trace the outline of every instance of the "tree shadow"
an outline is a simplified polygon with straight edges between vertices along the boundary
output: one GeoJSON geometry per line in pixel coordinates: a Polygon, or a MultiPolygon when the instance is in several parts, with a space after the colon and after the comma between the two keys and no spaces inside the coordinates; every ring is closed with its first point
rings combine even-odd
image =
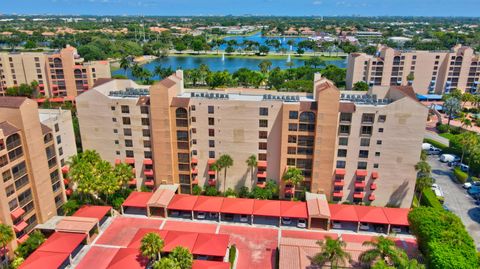
{"type": "Polygon", "coordinates": [[[397,188],[391,195],[387,204],[388,206],[395,207],[400,207],[401,203],[408,193],[409,189],[408,185],[408,181],[404,181],[401,185],[397,187],[397,188]]]}
{"type": "Polygon", "coordinates": [[[468,216],[474,221],[478,223],[480,223],[480,208],[476,207],[474,208],[472,208],[468,210],[468,216]]]}

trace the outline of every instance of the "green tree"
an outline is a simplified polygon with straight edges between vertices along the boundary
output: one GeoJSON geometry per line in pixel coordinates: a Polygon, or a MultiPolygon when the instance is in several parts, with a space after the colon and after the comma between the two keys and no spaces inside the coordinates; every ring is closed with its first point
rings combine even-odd
{"type": "Polygon", "coordinates": [[[135,177],[135,176],[130,165],[126,163],[122,163],[115,165],[113,169],[114,175],[119,182],[122,186],[126,187],[129,181],[135,177]]]}
{"type": "Polygon", "coordinates": [[[373,55],[377,52],[377,48],[374,46],[368,46],[364,48],[363,51],[364,52],[369,55],[373,55]]]}
{"type": "Polygon", "coordinates": [[[199,81],[200,82],[202,79],[202,75],[200,71],[201,70],[194,68],[196,69],[193,69],[185,70],[184,75],[185,73],[185,80],[189,83],[194,87],[196,87],[199,81]]]}
{"type": "Polygon", "coordinates": [[[281,88],[281,84],[282,85],[285,83],[286,79],[285,72],[279,68],[278,67],[273,69],[269,72],[267,83],[268,88],[277,90],[281,88]]]}
{"type": "Polygon", "coordinates": [[[423,190],[430,187],[433,183],[433,179],[429,176],[421,176],[416,179],[416,190],[418,194],[418,201],[421,201],[423,190]]]}
{"type": "Polygon", "coordinates": [[[221,86],[226,86],[231,81],[231,77],[228,71],[220,71],[216,72],[211,72],[207,75],[206,82],[208,86],[212,89],[214,89],[221,86]]]}
{"type": "Polygon", "coordinates": [[[420,177],[425,176],[429,176],[429,175],[431,172],[431,167],[428,162],[424,161],[420,161],[415,165],[415,169],[418,173],[420,177]]]}
{"type": "Polygon", "coordinates": [[[131,57],[129,56],[125,56],[120,59],[120,63],[119,64],[121,69],[125,70],[124,71],[125,77],[127,74],[127,70],[130,68],[131,64],[131,57]]]}
{"type": "Polygon", "coordinates": [[[321,69],[321,74],[325,77],[333,82],[338,86],[336,87],[341,87],[345,86],[346,74],[346,69],[340,68],[334,65],[328,65],[327,67],[322,70],[321,69]]]}
{"type": "Polygon", "coordinates": [[[479,143],[479,139],[477,134],[473,132],[465,132],[458,135],[455,140],[458,141],[458,142],[461,147],[462,153],[461,157],[460,162],[463,163],[465,156],[470,154],[477,146],[479,143]]]}
{"type": "Polygon", "coordinates": [[[180,269],[189,269],[192,267],[193,261],[193,256],[188,249],[180,246],[176,246],[169,255],[169,258],[175,261],[177,265],[178,265],[180,269]]]}
{"type": "Polygon", "coordinates": [[[254,177],[255,170],[258,164],[257,159],[255,154],[251,154],[246,161],[246,163],[249,169],[250,169],[251,177],[251,187],[252,189],[254,185],[255,175],[254,177]]]}
{"type": "Polygon", "coordinates": [[[198,185],[194,185],[192,188],[192,194],[195,195],[201,195],[202,191],[202,187],[198,185]]]}
{"type": "Polygon", "coordinates": [[[160,79],[164,79],[168,77],[174,73],[174,70],[170,67],[165,68],[160,65],[156,65],[154,69],[154,74],[158,75],[160,79]]]}
{"type": "Polygon", "coordinates": [[[347,261],[351,259],[350,255],[346,250],[345,252],[346,243],[339,238],[337,239],[333,239],[327,235],[324,241],[317,241],[317,243],[321,249],[320,253],[316,254],[313,258],[313,264],[319,265],[323,267],[326,263],[330,263],[330,268],[338,268],[339,265],[345,265],[347,261]]]}
{"type": "Polygon", "coordinates": [[[218,191],[216,187],[212,186],[207,186],[205,189],[205,195],[208,196],[216,196],[218,195],[218,191]]]}
{"type": "Polygon", "coordinates": [[[145,234],[141,241],[140,251],[142,255],[143,256],[147,258],[151,261],[153,261],[161,259],[161,254],[160,254],[164,246],[164,240],[156,233],[151,232],[146,234],[145,234]]]}
{"type": "Polygon", "coordinates": [[[316,56],[314,56],[305,61],[305,65],[310,66],[314,68],[317,68],[321,66],[325,66],[325,61],[323,61],[320,57],[316,56]]]}
{"type": "Polygon", "coordinates": [[[263,74],[267,74],[269,71],[272,65],[272,62],[268,60],[263,60],[259,63],[258,67],[260,68],[260,72],[263,74]]]}
{"type": "Polygon", "coordinates": [[[359,82],[356,82],[353,86],[352,90],[357,91],[368,91],[369,87],[369,86],[366,82],[362,81],[357,81],[359,82]]]}
{"type": "Polygon", "coordinates": [[[45,237],[40,231],[36,230],[30,234],[28,239],[23,243],[19,245],[15,251],[16,255],[25,259],[32,253],[45,241],[45,237]]]}
{"type": "Polygon", "coordinates": [[[259,54],[262,55],[267,55],[269,53],[270,49],[268,46],[262,45],[260,46],[259,47],[259,54]]]}
{"type": "Polygon", "coordinates": [[[229,54],[236,52],[235,51],[234,47],[230,46],[227,46],[225,50],[226,53],[229,54]]]}
{"type": "Polygon", "coordinates": [[[165,257],[160,260],[156,261],[153,265],[153,269],[181,269],[178,263],[174,260],[170,258],[165,257]]]}
{"type": "Polygon", "coordinates": [[[295,167],[289,167],[285,173],[284,174],[282,178],[286,183],[290,183],[295,186],[299,185],[298,184],[304,180],[304,177],[301,170],[295,167]]]}
{"type": "Polygon", "coordinates": [[[446,99],[443,105],[443,108],[448,117],[448,126],[450,126],[450,122],[453,116],[458,113],[461,109],[460,101],[458,98],[454,97],[450,97],[446,99]]]}
{"type": "Polygon", "coordinates": [[[223,188],[223,192],[225,192],[226,187],[227,169],[233,166],[233,160],[230,155],[226,154],[222,154],[217,161],[217,162],[221,168],[221,170],[224,170],[224,177],[223,188]]]}
{"type": "Polygon", "coordinates": [[[6,247],[14,238],[14,236],[12,228],[9,226],[4,224],[0,224],[0,246],[2,250],[3,251],[4,251],[6,247]]]}
{"type": "Polygon", "coordinates": [[[371,247],[360,255],[359,260],[364,263],[371,265],[379,260],[384,261],[387,265],[391,265],[397,267],[401,264],[403,260],[407,258],[406,254],[396,246],[394,241],[389,238],[383,236],[375,237],[372,241],[367,241],[363,243],[363,246],[371,247]]]}
{"type": "Polygon", "coordinates": [[[76,200],[70,199],[62,205],[62,208],[65,215],[70,216],[78,210],[80,206],[76,200]]]}

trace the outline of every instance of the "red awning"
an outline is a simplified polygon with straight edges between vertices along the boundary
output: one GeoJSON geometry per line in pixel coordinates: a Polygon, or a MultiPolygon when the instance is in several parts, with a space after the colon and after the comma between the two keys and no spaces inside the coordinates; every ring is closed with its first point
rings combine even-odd
{"type": "Polygon", "coordinates": [[[371,193],[373,194],[370,194],[368,198],[370,202],[371,201],[374,201],[376,199],[375,194],[371,193]]]}
{"type": "Polygon", "coordinates": [[[216,173],[216,171],[210,171],[212,170],[208,171],[208,175],[215,175],[216,173]]]}
{"type": "Polygon", "coordinates": [[[202,196],[198,196],[198,198],[194,206],[193,210],[199,212],[220,212],[223,203],[224,197],[220,197],[202,196]]]}
{"type": "Polygon", "coordinates": [[[67,186],[69,183],[69,179],[65,178],[64,179],[63,181],[65,186],[67,186]]]}
{"type": "Polygon", "coordinates": [[[263,167],[261,168],[267,167],[267,162],[265,161],[258,161],[257,163],[257,167],[263,167]]]}
{"type": "Polygon", "coordinates": [[[23,209],[19,207],[17,208],[10,213],[12,220],[18,219],[19,217],[25,213],[25,209],[24,211],[23,209]]]}
{"type": "Polygon", "coordinates": [[[355,199],[363,199],[364,195],[364,193],[362,192],[355,192],[353,196],[355,199]]]}
{"type": "Polygon", "coordinates": [[[198,159],[194,157],[191,158],[191,163],[193,164],[197,164],[198,163],[198,159]]]}
{"type": "Polygon", "coordinates": [[[211,186],[216,186],[216,180],[215,179],[211,179],[209,180],[208,181],[208,185],[211,186]]]}
{"type": "Polygon", "coordinates": [[[370,189],[372,190],[376,190],[377,186],[375,183],[371,183],[370,185],[370,189]]]}
{"type": "Polygon", "coordinates": [[[56,103],[63,103],[64,101],[65,100],[61,97],[56,97],[58,98],[53,98],[47,99],[51,102],[56,103]]]}
{"type": "Polygon", "coordinates": [[[252,215],[253,211],[254,204],[254,200],[252,199],[236,198],[224,198],[220,212],[222,213],[237,214],[252,215]]]}
{"type": "Polygon", "coordinates": [[[34,100],[38,103],[42,103],[46,101],[46,98],[38,98],[34,100]]]}
{"type": "Polygon", "coordinates": [[[125,162],[128,164],[135,164],[135,159],[133,158],[125,158],[125,162]]]}
{"type": "Polygon", "coordinates": [[[342,180],[338,180],[334,181],[334,186],[339,187],[345,186],[344,185],[344,181],[342,180]]]}
{"type": "Polygon", "coordinates": [[[217,234],[199,233],[194,246],[191,254],[197,255],[210,256],[221,257],[223,258],[226,254],[228,248],[229,242],[229,235],[223,234],[217,234]]]}
{"type": "Polygon", "coordinates": [[[256,186],[258,186],[260,188],[265,188],[266,184],[266,182],[257,182],[256,186]]]}
{"type": "Polygon", "coordinates": [[[361,177],[366,177],[368,173],[367,170],[356,170],[356,176],[361,177]]]}
{"type": "Polygon", "coordinates": [[[230,269],[230,263],[226,262],[213,261],[203,260],[193,260],[193,262],[192,269],[230,269]]]}
{"type": "Polygon", "coordinates": [[[67,174],[69,171],[69,166],[68,165],[64,165],[61,170],[63,174],[67,174]]]}
{"type": "Polygon", "coordinates": [[[175,247],[180,246],[187,248],[191,253],[192,251],[198,236],[198,233],[192,233],[181,231],[169,231],[166,236],[163,251],[167,252],[171,252],[175,247]]]}
{"type": "Polygon", "coordinates": [[[335,175],[340,175],[344,176],[346,172],[345,169],[335,169],[335,175]]]}
{"type": "Polygon", "coordinates": [[[65,193],[66,193],[67,196],[69,196],[73,193],[72,189],[66,189],[65,193]]]}
{"type": "Polygon", "coordinates": [[[193,174],[198,174],[198,170],[196,167],[192,169],[191,172],[193,174]]]}
{"type": "Polygon", "coordinates": [[[372,180],[373,179],[377,179],[378,177],[378,172],[374,171],[371,173],[372,180]]]}
{"type": "Polygon", "coordinates": [[[24,234],[22,237],[18,238],[17,239],[17,244],[21,244],[25,242],[29,237],[29,236],[28,234],[24,234]]]}
{"type": "Polygon", "coordinates": [[[128,181],[128,184],[131,185],[136,185],[137,184],[137,180],[135,179],[130,179],[132,180],[128,181]]]}
{"type": "Polygon", "coordinates": [[[121,160],[117,158],[116,158],[114,163],[116,164],[114,165],[117,165],[121,163],[121,160]]]}
{"type": "Polygon", "coordinates": [[[153,163],[152,159],[146,158],[145,160],[144,158],[143,164],[146,165],[152,165],[153,163]]]}
{"type": "Polygon", "coordinates": [[[382,208],[382,209],[388,220],[389,224],[393,225],[404,226],[409,226],[408,217],[408,215],[410,211],[410,209],[406,208],[382,208]]]}
{"type": "Polygon", "coordinates": [[[87,235],[80,233],[59,232],[55,232],[36,250],[40,251],[53,252],[66,253],[70,254],[73,253],[76,248],[86,239],[87,235]]]}
{"type": "Polygon", "coordinates": [[[280,201],[268,200],[255,200],[254,203],[253,211],[253,215],[259,216],[280,217],[281,215],[281,205],[280,201]]]}
{"type": "Polygon", "coordinates": [[[175,210],[192,211],[198,198],[198,196],[185,194],[177,194],[173,196],[173,197],[169,204],[168,203],[167,209],[171,210],[175,210]]]}
{"type": "Polygon", "coordinates": [[[384,213],[383,209],[381,207],[367,206],[361,206],[357,205],[359,206],[355,206],[355,210],[357,213],[360,222],[374,223],[381,224],[387,224],[389,223],[387,218],[384,213]]]}
{"type": "Polygon", "coordinates": [[[29,225],[23,220],[17,224],[13,226],[15,232],[17,233],[22,231],[29,225]]]}
{"type": "Polygon", "coordinates": [[[267,176],[267,172],[265,171],[261,172],[258,172],[257,174],[257,178],[266,178],[267,176]]]}
{"type": "Polygon", "coordinates": [[[293,194],[294,192],[294,188],[292,187],[290,188],[285,188],[285,191],[283,191],[287,194],[293,194]]]}
{"type": "Polygon", "coordinates": [[[359,181],[355,182],[354,186],[356,187],[354,188],[365,188],[366,184],[365,181],[359,181]]]}
{"type": "Polygon", "coordinates": [[[150,187],[154,187],[155,183],[154,185],[154,180],[146,180],[144,183],[145,186],[150,187]]]}
{"type": "Polygon", "coordinates": [[[133,269],[145,269],[148,263],[148,259],[141,255],[139,250],[135,248],[120,248],[111,261],[106,269],[126,269],[124,268],[133,269]]]}
{"type": "Polygon", "coordinates": [[[307,207],[306,203],[305,202],[285,201],[281,201],[281,216],[283,217],[298,218],[304,218],[304,219],[308,218],[307,207]]]}
{"type": "Polygon", "coordinates": [[[336,221],[357,222],[358,222],[358,217],[353,205],[337,204],[329,204],[330,211],[331,215],[331,220],[336,221]]]}
{"type": "Polygon", "coordinates": [[[198,185],[199,183],[199,182],[198,178],[194,177],[196,178],[192,181],[191,182],[192,185],[198,185]]]}
{"type": "Polygon", "coordinates": [[[68,253],[50,252],[40,251],[36,250],[18,267],[21,269],[27,269],[50,268],[60,268],[65,261],[69,259],[70,254],[68,253]]]}
{"type": "Polygon", "coordinates": [[[111,206],[103,206],[89,205],[85,205],[76,211],[72,216],[81,217],[95,218],[99,220],[101,220],[111,212],[112,208],[111,206]]]}
{"type": "Polygon", "coordinates": [[[144,175],[148,177],[152,177],[154,174],[153,170],[151,169],[145,169],[144,171],[144,175]]]}
{"type": "Polygon", "coordinates": [[[215,163],[217,161],[214,159],[208,159],[207,164],[210,165],[215,163]]]}
{"type": "Polygon", "coordinates": [[[122,205],[122,206],[127,207],[147,208],[147,203],[153,194],[152,192],[139,192],[133,191],[127,198],[122,205]]]}
{"type": "Polygon", "coordinates": [[[134,236],[133,238],[128,245],[128,248],[134,248],[139,249],[141,245],[141,241],[146,234],[149,233],[155,233],[159,235],[161,237],[159,238],[165,239],[166,235],[167,235],[168,231],[151,228],[140,228],[134,236]]]}
{"type": "Polygon", "coordinates": [[[333,196],[339,198],[343,197],[343,191],[335,191],[333,194],[333,196]]]}

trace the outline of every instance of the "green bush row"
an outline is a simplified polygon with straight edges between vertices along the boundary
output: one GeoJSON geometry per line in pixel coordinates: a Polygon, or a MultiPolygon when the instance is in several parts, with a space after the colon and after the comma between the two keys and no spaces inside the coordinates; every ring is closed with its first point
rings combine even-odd
{"type": "Polygon", "coordinates": [[[429,188],[425,188],[422,192],[421,203],[421,205],[429,207],[431,207],[439,209],[443,209],[442,205],[439,200],[436,196],[433,190],[429,188]]]}
{"type": "Polygon", "coordinates": [[[468,177],[468,174],[464,172],[459,168],[461,167],[455,167],[453,171],[454,171],[454,175],[458,182],[463,183],[461,184],[465,183],[468,177]]]}
{"type": "Polygon", "coordinates": [[[236,256],[236,247],[234,244],[230,246],[229,252],[229,256],[230,268],[233,268],[236,256]]]}

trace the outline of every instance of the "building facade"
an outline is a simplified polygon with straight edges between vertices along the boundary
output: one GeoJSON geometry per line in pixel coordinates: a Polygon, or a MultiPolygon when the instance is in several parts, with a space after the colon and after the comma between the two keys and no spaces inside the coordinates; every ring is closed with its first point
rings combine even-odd
{"type": "Polygon", "coordinates": [[[416,93],[421,94],[442,94],[450,92],[450,90],[457,88],[465,92],[477,93],[480,77],[480,57],[469,47],[458,45],[448,51],[402,51],[393,49],[386,46],[379,46],[376,55],[368,55],[364,53],[353,53],[348,56],[348,62],[346,88],[350,90],[356,82],[361,81],[367,82],[371,86],[388,86],[411,85],[416,93]]]}
{"type": "Polygon", "coordinates": [[[0,173],[2,177],[0,193],[1,204],[0,209],[0,221],[14,228],[15,240],[11,242],[9,249],[13,250],[19,243],[23,242],[28,238],[28,234],[37,223],[43,223],[52,217],[62,213],[61,207],[66,200],[64,187],[56,153],[54,138],[51,129],[40,122],[36,101],[21,97],[0,97],[0,173]]]}
{"type": "Polygon", "coordinates": [[[34,81],[38,82],[39,86],[36,93],[49,97],[59,97],[70,96],[74,97],[83,92],[91,88],[98,78],[110,78],[110,64],[106,61],[99,61],[85,62],[78,54],[75,48],[67,45],[67,47],[57,52],[50,53],[34,52],[8,53],[0,53],[0,95],[4,95],[6,89],[24,84],[29,84],[34,81]]]}
{"type": "Polygon", "coordinates": [[[418,162],[428,108],[417,102],[412,87],[375,87],[367,93],[340,92],[329,80],[316,76],[313,94],[237,88],[220,90],[184,89],[183,84],[183,75],[180,71],[147,89],[125,80],[114,80],[106,82],[76,98],[83,147],[98,150],[102,157],[112,162],[133,158],[139,182],[154,180],[154,185],[179,183],[181,193],[190,193],[194,185],[219,187],[221,189],[259,186],[263,188],[268,178],[277,181],[281,187],[281,197],[301,196],[305,190],[325,194],[331,200],[371,203],[380,205],[393,204],[404,207],[410,206],[415,183],[414,164],[418,162]],[[302,170],[305,179],[300,186],[293,186],[282,181],[282,176],[289,167],[296,167],[302,170]],[[223,154],[231,155],[234,164],[227,169],[226,179],[223,170],[219,173],[212,168],[212,164],[223,154]],[[245,161],[253,154],[258,160],[257,167],[249,167],[245,161]],[[125,128],[133,130],[128,137],[121,131],[125,128]]]}

